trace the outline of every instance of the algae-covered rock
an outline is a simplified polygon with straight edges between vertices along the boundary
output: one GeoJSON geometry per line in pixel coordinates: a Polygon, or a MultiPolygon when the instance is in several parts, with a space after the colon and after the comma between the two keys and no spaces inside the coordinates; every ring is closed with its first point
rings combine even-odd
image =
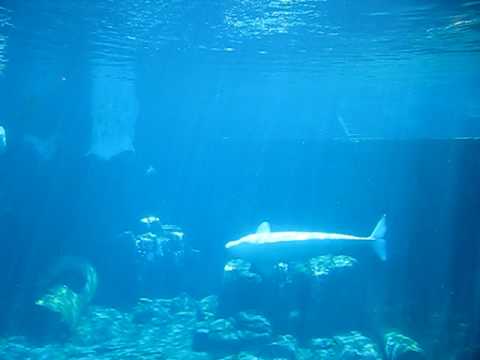
{"type": "Polygon", "coordinates": [[[189,319],[196,317],[197,307],[198,309],[197,303],[192,299],[185,296],[181,296],[170,299],[158,299],[140,298],[137,304],[132,311],[132,318],[135,323],[146,324],[160,325],[171,322],[180,318],[185,317],[189,319]]]}
{"type": "Polygon", "coordinates": [[[334,339],[328,338],[314,338],[316,339],[312,339],[310,343],[310,347],[315,350],[324,350],[331,349],[335,348],[336,344],[337,344],[334,339]]]}
{"type": "Polygon", "coordinates": [[[193,359],[198,360],[210,358],[206,353],[197,352],[192,350],[192,340],[197,324],[197,316],[194,309],[197,305],[193,299],[182,297],[167,299],[141,299],[131,312],[123,312],[113,309],[98,307],[92,307],[82,319],[72,340],[75,344],[85,346],[97,346],[99,352],[111,354],[109,358],[114,359],[132,358],[153,359],[193,359]]]}
{"type": "Polygon", "coordinates": [[[319,278],[323,277],[344,271],[349,270],[353,268],[358,264],[357,260],[349,256],[340,255],[338,256],[325,255],[312,258],[308,263],[308,270],[312,276],[319,278]]]}
{"type": "Polygon", "coordinates": [[[332,335],[339,332],[357,328],[367,319],[364,296],[365,288],[361,286],[361,276],[359,272],[357,260],[349,256],[341,256],[325,255],[315,257],[303,262],[282,262],[269,267],[269,271],[258,273],[257,268],[245,260],[237,259],[229,261],[224,268],[224,279],[222,291],[219,298],[219,311],[222,316],[229,316],[242,311],[259,311],[268,315],[274,324],[276,330],[282,333],[302,333],[302,337],[308,338],[312,336],[332,335]]]}
{"type": "Polygon", "coordinates": [[[252,266],[249,262],[239,259],[228,261],[224,268],[222,291],[219,300],[219,311],[225,315],[231,315],[240,311],[256,309],[261,310],[260,308],[264,290],[265,290],[262,277],[253,270],[252,266]]]}
{"type": "Polygon", "coordinates": [[[290,335],[282,335],[277,338],[271,343],[265,346],[260,353],[262,357],[263,356],[270,359],[282,359],[293,360],[297,359],[297,355],[298,347],[296,339],[290,335]]]}
{"type": "Polygon", "coordinates": [[[83,304],[84,304],[80,296],[65,285],[59,285],[50,289],[48,293],[43,296],[34,303],[37,305],[42,306],[54,312],[59,313],[62,321],[70,327],[74,327],[77,323],[82,310],[83,304]]]}
{"type": "Polygon", "coordinates": [[[82,314],[95,295],[97,289],[98,281],[97,275],[95,270],[89,263],[77,260],[70,262],[70,258],[60,262],[53,272],[55,277],[54,281],[58,281],[61,277],[62,272],[73,271],[79,272],[83,280],[83,287],[76,291],[72,290],[71,286],[64,284],[54,284],[34,303],[37,305],[43,307],[55,313],[59,314],[61,320],[71,331],[75,328],[82,314]]]}
{"type": "Polygon", "coordinates": [[[0,339],[0,359],[21,360],[28,359],[31,353],[31,349],[28,345],[23,337],[11,337],[4,339],[0,339]]]}
{"type": "Polygon", "coordinates": [[[169,300],[163,299],[164,304],[169,306],[170,312],[174,314],[181,312],[196,312],[198,307],[197,302],[186,294],[182,292],[182,294],[173,298],[169,300]]]}
{"type": "Polygon", "coordinates": [[[241,312],[236,315],[237,324],[238,328],[242,330],[251,331],[255,333],[266,333],[271,334],[272,330],[270,322],[263,316],[259,314],[250,312],[241,312]]]}
{"type": "Polygon", "coordinates": [[[304,324],[304,337],[328,336],[356,329],[364,329],[371,320],[370,310],[373,306],[367,295],[363,277],[357,260],[349,256],[336,256],[326,255],[313,258],[308,263],[308,299],[301,310],[304,324]]]}
{"type": "Polygon", "coordinates": [[[423,350],[417,342],[410,338],[406,336],[396,332],[389,332],[384,335],[385,348],[386,360],[422,360],[426,358],[423,350]]]}
{"type": "Polygon", "coordinates": [[[262,278],[257,273],[252,270],[252,265],[248,262],[241,259],[236,259],[228,262],[224,267],[224,281],[227,283],[233,282],[234,284],[239,282],[247,284],[258,284],[262,282],[262,278]]]}
{"type": "MultiPolygon", "coordinates": [[[[331,337],[315,338],[308,342],[297,341],[296,334],[288,335],[278,335],[273,331],[270,319],[257,312],[240,312],[229,318],[212,318],[199,321],[198,312],[209,310],[214,312],[214,297],[197,301],[185,296],[169,299],[140,299],[137,305],[130,312],[97,306],[89,306],[80,318],[72,336],[64,343],[53,343],[46,345],[29,344],[21,338],[0,341],[0,359],[82,359],[131,359],[210,360],[214,359],[231,360],[381,360],[420,359],[415,357],[394,357],[382,358],[376,344],[369,338],[358,332],[351,332],[331,337]]],[[[416,354],[411,352],[401,352],[402,349],[413,349],[418,345],[412,340],[397,333],[389,333],[384,337],[391,347],[385,351],[386,355],[416,354]]]]}
{"type": "Polygon", "coordinates": [[[271,325],[262,315],[244,312],[239,314],[235,318],[223,319],[218,319],[211,322],[204,322],[195,332],[193,339],[193,348],[198,351],[204,351],[214,353],[225,353],[229,354],[240,351],[245,351],[258,348],[271,342],[272,336],[271,325]]]}
{"type": "Polygon", "coordinates": [[[239,349],[241,344],[240,335],[235,326],[233,321],[225,319],[218,319],[203,327],[201,327],[195,331],[193,339],[193,348],[195,351],[218,352],[228,352],[228,350],[234,351],[239,349]]]}
{"type": "Polygon", "coordinates": [[[79,322],[71,339],[72,342],[78,345],[87,346],[97,345],[114,339],[131,338],[136,332],[136,328],[131,320],[132,316],[130,314],[121,312],[115,309],[99,307],[91,307],[85,314],[79,322]]]}
{"type": "Polygon", "coordinates": [[[312,359],[321,360],[329,360],[333,359],[338,360],[382,360],[382,358],[375,343],[369,338],[358,332],[351,332],[344,335],[336,336],[332,338],[316,338],[311,340],[310,344],[310,348],[313,355],[312,359]]]}
{"type": "Polygon", "coordinates": [[[247,312],[240,312],[235,317],[235,323],[241,344],[240,343],[241,348],[246,350],[269,343],[272,339],[272,328],[270,322],[263,316],[257,313],[247,312]]]}
{"type": "Polygon", "coordinates": [[[335,336],[334,339],[338,346],[338,360],[382,360],[382,358],[375,343],[369,338],[363,335],[358,332],[352,332],[345,335],[339,336],[335,336]]]}
{"type": "Polygon", "coordinates": [[[271,288],[267,293],[269,299],[265,301],[269,306],[265,311],[272,320],[277,331],[284,333],[294,333],[303,341],[316,337],[330,336],[354,329],[360,329],[369,319],[367,312],[371,307],[365,297],[365,288],[362,284],[362,280],[357,260],[349,256],[342,256],[324,255],[312,258],[304,262],[294,262],[277,265],[270,281],[271,288]]]}
{"type": "Polygon", "coordinates": [[[215,319],[217,317],[219,305],[219,301],[217,296],[212,295],[206,297],[202,299],[198,302],[198,317],[200,321],[211,320],[215,319]]]}
{"type": "Polygon", "coordinates": [[[335,359],[339,352],[339,346],[335,340],[330,338],[316,338],[311,340],[310,347],[311,350],[314,355],[313,358],[319,360],[335,359]]]}
{"type": "Polygon", "coordinates": [[[132,314],[132,320],[136,323],[143,324],[152,323],[156,325],[161,325],[171,320],[171,318],[169,306],[166,306],[165,302],[157,300],[153,300],[146,298],[140,298],[137,304],[133,309],[132,314]]]}

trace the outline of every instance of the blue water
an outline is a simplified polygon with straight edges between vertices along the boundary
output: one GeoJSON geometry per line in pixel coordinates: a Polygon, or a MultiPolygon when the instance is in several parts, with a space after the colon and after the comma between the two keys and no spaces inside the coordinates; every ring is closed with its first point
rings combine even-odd
{"type": "Polygon", "coordinates": [[[478,228],[480,160],[480,1],[335,1],[331,0],[129,1],[0,1],[0,126],[6,128],[8,147],[0,157],[0,238],[1,304],[0,329],[4,334],[19,333],[37,325],[28,321],[42,272],[66,254],[89,260],[101,278],[95,304],[128,308],[141,297],[170,297],[185,291],[195,298],[221,292],[226,242],[254,231],[260,222],[268,219],[277,229],[322,230],[367,235],[384,212],[389,220],[388,260],[385,264],[367,255],[368,276],[364,280],[372,301],[384,310],[387,326],[405,329],[434,354],[479,344],[479,262],[478,228]],[[185,267],[180,284],[164,273],[140,285],[138,258],[134,245],[119,235],[128,230],[138,231],[140,218],[153,214],[184,229],[189,245],[200,252],[192,267],[185,267]],[[469,328],[461,341],[459,328],[469,328]]]}

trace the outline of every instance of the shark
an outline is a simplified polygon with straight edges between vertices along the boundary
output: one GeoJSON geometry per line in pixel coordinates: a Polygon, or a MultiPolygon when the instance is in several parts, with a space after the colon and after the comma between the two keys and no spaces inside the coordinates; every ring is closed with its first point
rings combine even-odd
{"type": "Polygon", "coordinates": [[[383,215],[377,223],[372,233],[368,236],[358,236],[346,234],[322,232],[284,231],[276,232],[272,231],[269,223],[265,221],[259,225],[256,232],[242,237],[240,239],[227,242],[225,245],[226,250],[232,257],[244,259],[251,262],[261,262],[270,264],[274,263],[294,261],[307,260],[316,256],[338,251],[348,251],[349,248],[359,246],[371,248],[381,261],[386,261],[387,257],[385,235],[387,230],[386,215],[383,215]]]}

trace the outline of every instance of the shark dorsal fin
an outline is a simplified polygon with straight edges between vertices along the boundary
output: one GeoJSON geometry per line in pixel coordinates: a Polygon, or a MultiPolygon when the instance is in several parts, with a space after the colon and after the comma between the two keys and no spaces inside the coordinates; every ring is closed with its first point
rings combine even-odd
{"type": "Polygon", "coordinates": [[[258,227],[256,232],[259,233],[269,233],[271,231],[270,226],[270,224],[268,222],[264,221],[258,227]]]}

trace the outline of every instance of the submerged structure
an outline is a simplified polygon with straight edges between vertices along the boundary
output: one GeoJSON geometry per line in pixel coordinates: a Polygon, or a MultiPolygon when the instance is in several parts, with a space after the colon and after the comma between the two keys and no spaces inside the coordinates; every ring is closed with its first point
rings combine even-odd
{"type": "Polygon", "coordinates": [[[88,153],[97,157],[103,160],[108,160],[121,153],[134,151],[134,146],[135,126],[138,114],[138,107],[135,83],[131,77],[124,73],[118,72],[114,67],[104,66],[97,66],[93,73],[92,100],[92,108],[91,112],[92,122],[90,148],[88,153]]]}
{"type": "Polygon", "coordinates": [[[124,312],[111,308],[92,306],[79,321],[75,333],[66,343],[37,346],[30,344],[21,338],[10,338],[0,342],[0,356],[7,358],[37,358],[105,360],[137,358],[148,360],[168,359],[175,360],[330,360],[426,360],[425,353],[414,340],[400,334],[385,334],[385,339],[374,339],[359,331],[350,331],[343,334],[329,337],[317,337],[303,343],[294,335],[286,333],[280,334],[276,332],[270,320],[258,312],[250,311],[239,312],[231,316],[220,315],[218,307],[218,300],[214,295],[196,301],[186,295],[169,299],[140,299],[137,305],[130,311],[124,312]]]}

